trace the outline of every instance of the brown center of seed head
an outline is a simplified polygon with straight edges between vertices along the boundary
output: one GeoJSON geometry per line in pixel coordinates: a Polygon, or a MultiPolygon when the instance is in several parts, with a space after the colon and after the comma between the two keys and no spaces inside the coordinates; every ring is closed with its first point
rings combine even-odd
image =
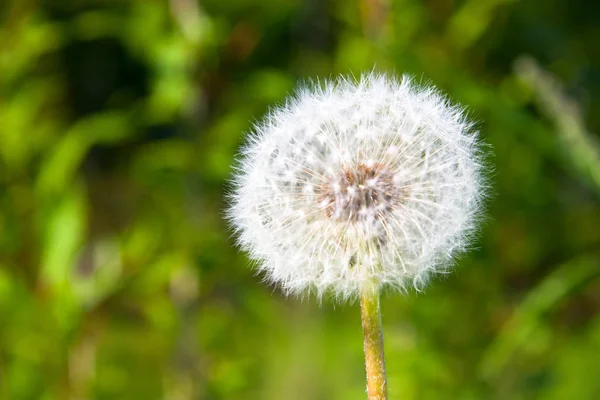
{"type": "Polygon", "coordinates": [[[402,191],[393,183],[393,175],[385,169],[384,165],[375,163],[360,163],[354,166],[342,168],[339,175],[333,177],[326,183],[320,186],[318,190],[319,207],[323,209],[327,217],[337,220],[358,221],[374,218],[379,218],[392,210],[402,199],[402,191]]]}

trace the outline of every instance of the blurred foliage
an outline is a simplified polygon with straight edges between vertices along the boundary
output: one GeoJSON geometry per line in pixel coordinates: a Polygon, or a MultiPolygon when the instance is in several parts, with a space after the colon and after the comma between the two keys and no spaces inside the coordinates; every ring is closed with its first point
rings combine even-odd
{"type": "Polygon", "coordinates": [[[494,153],[494,194],[478,248],[462,259],[453,274],[432,284],[425,294],[387,295],[382,303],[391,399],[600,399],[600,172],[598,142],[600,127],[600,2],[527,0],[277,0],[2,0],[0,10],[0,399],[363,399],[365,395],[360,318],[357,305],[333,305],[283,298],[277,290],[263,285],[236,250],[221,216],[232,158],[252,123],[292,91],[297,81],[376,68],[431,81],[469,108],[494,153]]]}

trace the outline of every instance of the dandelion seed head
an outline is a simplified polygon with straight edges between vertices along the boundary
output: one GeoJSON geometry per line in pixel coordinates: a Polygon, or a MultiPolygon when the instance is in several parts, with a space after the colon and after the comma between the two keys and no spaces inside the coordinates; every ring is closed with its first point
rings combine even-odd
{"type": "Polygon", "coordinates": [[[287,293],[302,294],[313,292],[320,296],[330,292],[341,299],[355,298],[366,285],[388,286],[403,289],[409,286],[423,287],[432,273],[446,271],[456,256],[466,249],[475,230],[485,192],[481,146],[476,133],[461,107],[453,105],[433,88],[416,86],[407,76],[399,80],[372,72],[356,80],[345,78],[302,87],[282,106],[271,111],[255,129],[242,151],[233,181],[234,187],[227,216],[235,231],[240,246],[247,251],[267,280],[279,284],[287,293]]]}

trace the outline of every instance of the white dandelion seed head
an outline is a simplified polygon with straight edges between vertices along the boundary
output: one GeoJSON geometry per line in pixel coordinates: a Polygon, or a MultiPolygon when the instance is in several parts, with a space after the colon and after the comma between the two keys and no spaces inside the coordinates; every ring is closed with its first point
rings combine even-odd
{"type": "Polygon", "coordinates": [[[399,80],[372,72],[356,80],[345,78],[302,87],[282,107],[272,110],[251,136],[240,157],[233,180],[234,187],[227,216],[236,232],[239,245],[247,251],[267,280],[280,285],[286,293],[301,294],[313,292],[320,296],[330,292],[342,299],[354,298],[366,285],[389,286],[402,289],[410,286],[423,287],[432,273],[446,271],[456,254],[464,251],[475,228],[485,190],[480,143],[462,108],[453,105],[433,88],[415,86],[407,76],[399,80]]]}

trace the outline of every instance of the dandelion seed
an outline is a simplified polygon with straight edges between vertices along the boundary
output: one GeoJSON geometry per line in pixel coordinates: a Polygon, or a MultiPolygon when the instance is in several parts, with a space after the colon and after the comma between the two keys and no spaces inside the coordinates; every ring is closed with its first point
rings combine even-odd
{"type": "Polygon", "coordinates": [[[340,299],[356,298],[365,285],[388,286],[403,289],[414,284],[420,290],[433,273],[446,271],[455,256],[465,249],[474,230],[484,194],[479,140],[462,108],[455,106],[433,89],[416,86],[406,76],[401,81],[378,74],[367,74],[357,82],[344,78],[300,89],[284,106],[273,110],[255,130],[242,154],[234,180],[235,188],[227,215],[238,235],[239,243],[257,263],[259,269],[269,281],[279,284],[285,292],[295,294],[315,293],[318,297],[330,292],[340,299]]]}

